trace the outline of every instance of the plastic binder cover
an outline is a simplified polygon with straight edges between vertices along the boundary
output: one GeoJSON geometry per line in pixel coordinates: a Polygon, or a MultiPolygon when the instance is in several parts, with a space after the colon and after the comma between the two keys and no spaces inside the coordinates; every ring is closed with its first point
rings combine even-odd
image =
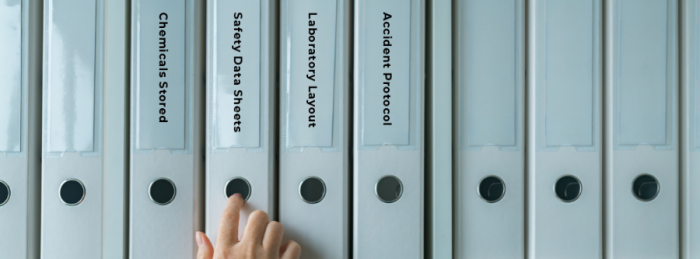
{"type": "Polygon", "coordinates": [[[38,258],[38,198],[40,194],[37,188],[39,173],[39,144],[40,140],[37,120],[40,116],[40,108],[39,84],[34,81],[30,84],[28,73],[36,74],[36,66],[29,67],[29,51],[37,51],[36,44],[29,45],[29,33],[32,33],[32,40],[36,39],[37,32],[30,32],[29,22],[35,27],[40,14],[35,4],[30,6],[29,1],[14,0],[0,3],[0,36],[3,40],[0,44],[0,77],[4,79],[0,87],[0,120],[0,153],[0,232],[14,234],[0,236],[0,258],[38,258]]]}
{"type": "Polygon", "coordinates": [[[459,2],[455,38],[458,44],[455,81],[457,85],[455,100],[457,135],[456,150],[455,199],[455,256],[461,258],[524,258],[524,224],[524,116],[524,2],[519,0],[515,1],[470,0],[459,2]]]}
{"type": "Polygon", "coordinates": [[[628,0],[607,1],[606,11],[608,26],[606,38],[607,79],[606,84],[606,132],[608,136],[606,146],[606,237],[606,258],[679,258],[678,178],[679,174],[678,131],[677,46],[677,1],[648,0],[644,1],[628,0]]]}
{"type": "Polygon", "coordinates": [[[88,259],[102,257],[103,184],[102,163],[102,88],[103,12],[103,1],[88,0],[70,1],[49,0],[44,2],[43,111],[42,192],[41,258],[81,258],[88,259]],[[74,244],[81,244],[81,249],[76,249],[74,244]]]}
{"type": "Polygon", "coordinates": [[[353,168],[354,173],[353,258],[423,258],[423,212],[424,194],[423,177],[424,75],[424,42],[425,2],[420,0],[406,1],[393,0],[371,1],[356,1],[355,10],[355,61],[354,154],[353,168]]]}
{"type": "Polygon", "coordinates": [[[203,121],[199,112],[203,105],[199,99],[202,93],[196,78],[203,66],[198,57],[203,55],[197,48],[203,33],[203,1],[185,0],[133,0],[132,5],[132,63],[131,120],[130,235],[130,258],[191,258],[196,254],[194,231],[200,229],[199,208],[205,202],[198,197],[201,160],[201,142],[198,136],[203,121]]]}
{"type": "Polygon", "coordinates": [[[275,214],[275,154],[276,124],[274,115],[276,111],[274,82],[277,65],[274,58],[276,33],[275,1],[264,0],[250,1],[223,1],[215,0],[208,3],[208,20],[207,91],[207,133],[206,230],[211,241],[215,243],[220,218],[228,196],[240,192],[247,201],[243,208],[239,229],[239,235],[243,234],[249,213],[258,209],[267,212],[272,219],[275,214]]]}
{"type": "Polygon", "coordinates": [[[285,225],[285,239],[294,239],[303,247],[302,257],[311,259],[336,258],[342,259],[349,257],[349,151],[348,147],[349,131],[349,93],[350,27],[350,1],[308,0],[286,0],[281,2],[280,91],[280,127],[279,220],[285,225]]]}
{"type": "Polygon", "coordinates": [[[602,258],[602,152],[601,123],[602,113],[601,49],[602,45],[601,0],[571,1],[553,0],[543,1],[531,1],[530,16],[533,21],[530,25],[531,38],[529,47],[531,60],[530,73],[529,104],[530,136],[528,162],[529,193],[528,200],[528,249],[530,258],[602,258]]]}

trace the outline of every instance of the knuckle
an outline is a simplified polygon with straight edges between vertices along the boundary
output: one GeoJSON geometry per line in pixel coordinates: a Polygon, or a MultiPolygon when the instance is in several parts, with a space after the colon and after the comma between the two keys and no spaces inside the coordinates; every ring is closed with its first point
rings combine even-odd
{"type": "Polygon", "coordinates": [[[256,254],[254,249],[249,248],[244,251],[244,256],[246,256],[242,258],[256,258],[256,254]]]}

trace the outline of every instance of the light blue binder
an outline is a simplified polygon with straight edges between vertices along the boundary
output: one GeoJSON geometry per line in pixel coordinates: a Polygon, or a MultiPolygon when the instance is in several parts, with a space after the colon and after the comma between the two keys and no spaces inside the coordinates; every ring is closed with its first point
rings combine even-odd
{"type": "Polygon", "coordinates": [[[602,0],[573,1],[559,0],[530,0],[529,17],[529,40],[528,137],[528,254],[528,258],[603,258],[602,184],[602,22],[602,0]]]}
{"type": "Polygon", "coordinates": [[[301,257],[312,259],[334,258],[347,259],[350,255],[350,176],[351,162],[350,135],[351,61],[351,0],[284,0],[280,2],[279,87],[279,143],[278,147],[279,165],[279,220],[285,227],[285,240],[296,240],[303,248],[301,257]]]}
{"type": "Polygon", "coordinates": [[[611,0],[606,2],[606,9],[605,64],[605,136],[605,236],[606,258],[679,258],[679,186],[678,99],[678,0],[611,0]]]}
{"type": "Polygon", "coordinates": [[[525,11],[525,1],[515,0],[503,1],[469,0],[456,2],[456,49],[455,75],[456,91],[455,96],[456,114],[455,183],[454,218],[455,258],[525,258],[525,180],[524,103],[525,11]]]}
{"type": "Polygon", "coordinates": [[[57,0],[46,0],[44,5],[42,133],[41,252],[41,258],[98,258],[103,255],[104,225],[103,219],[104,179],[103,163],[106,153],[103,109],[104,105],[104,1],[96,0],[63,1],[57,0]],[[81,243],[86,249],[71,249],[73,243],[81,243]]]}
{"type": "Polygon", "coordinates": [[[426,0],[361,0],[355,2],[354,100],[353,193],[353,259],[373,258],[407,258],[418,259],[424,257],[424,197],[424,193],[425,101],[425,54],[426,0]]]}
{"type": "Polygon", "coordinates": [[[0,56],[0,76],[2,80],[0,87],[0,232],[9,234],[0,236],[0,258],[39,258],[40,232],[40,177],[41,131],[40,127],[41,113],[41,82],[35,78],[40,78],[41,70],[40,63],[41,49],[40,42],[41,34],[39,30],[42,12],[37,1],[19,0],[0,2],[0,56]]]}

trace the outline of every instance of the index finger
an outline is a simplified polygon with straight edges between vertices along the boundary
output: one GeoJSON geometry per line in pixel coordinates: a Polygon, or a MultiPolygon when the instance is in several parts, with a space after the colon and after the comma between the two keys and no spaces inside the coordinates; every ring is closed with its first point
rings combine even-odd
{"type": "Polygon", "coordinates": [[[238,228],[240,217],[240,210],[243,205],[244,201],[240,194],[236,193],[229,198],[223,212],[222,216],[220,220],[219,228],[217,236],[216,245],[218,251],[220,247],[230,247],[238,243],[238,228]]]}

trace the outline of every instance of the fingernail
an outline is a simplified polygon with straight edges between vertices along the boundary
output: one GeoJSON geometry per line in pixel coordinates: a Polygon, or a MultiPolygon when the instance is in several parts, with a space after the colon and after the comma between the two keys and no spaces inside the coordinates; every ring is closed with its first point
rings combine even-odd
{"type": "Polygon", "coordinates": [[[234,196],[238,196],[238,197],[242,198],[242,195],[239,193],[235,193],[234,196]]]}
{"type": "Polygon", "coordinates": [[[196,240],[198,247],[201,247],[203,244],[202,232],[197,231],[196,234],[196,240]]]}

